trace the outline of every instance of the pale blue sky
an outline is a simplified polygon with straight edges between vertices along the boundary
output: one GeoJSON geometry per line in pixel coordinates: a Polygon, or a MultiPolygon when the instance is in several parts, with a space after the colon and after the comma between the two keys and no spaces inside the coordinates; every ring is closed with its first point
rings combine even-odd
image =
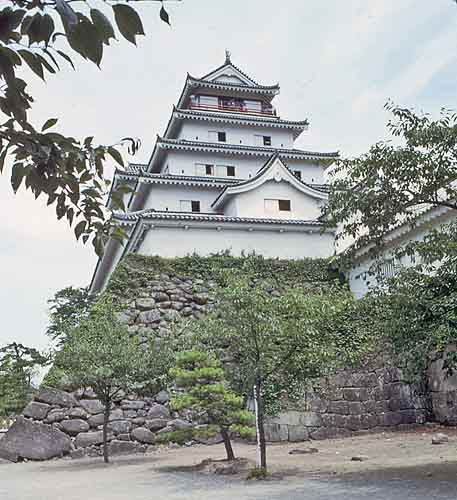
{"type": "MultiPolygon", "coordinates": [[[[67,69],[43,84],[33,77],[32,91],[37,102],[32,115],[38,126],[49,117],[59,117],[62,131],[78,136],[94,135],[100,143],[114,142],[127,135],[139,137],[144,145],[133,161],[145,161],[151,152],[156,133],[163,133],[172,108],[180,93],[187,72],[199,77],[223,62],[225,48],[231,49],[233,62],[261,83],[281,82],[281,92],[277,104],[284,119],[310,119],[311,127],[296,144],[300,147],[325,151],[339,149],[343,155],[361,154],[373,143],[386,137],[384,103],[389,97],[399,104],[435,112],[442,106],[457,108],[457,5],[450,0],[226,0],[185,0],[168,4],[173,25],[171,29],[158,20],[158,4],[140,4],[147,36],[141,38],[137,48],[122,40],[106,51],[101,70],[75,57],[77,72],[67,69]]],[[[65,224],[55,220],[54,211],[24,192],[12,195],[7,174],[0,177],[1,238],[0,243],[0,344],[14,340],[41,348],[46,347],[47,300],[58,290],[68,285],[81,286],[89,283],[96,260],[91,249],[76,242],[65,224]]]]}

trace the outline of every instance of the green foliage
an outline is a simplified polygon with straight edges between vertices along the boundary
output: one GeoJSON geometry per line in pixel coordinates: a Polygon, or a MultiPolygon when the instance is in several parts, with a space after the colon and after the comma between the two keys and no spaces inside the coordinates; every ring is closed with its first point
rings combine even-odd
{"type": "MultiPolygon", "coordinates": [[[[99,1],[89,5],[85,1],[79,10],[71,0],[6,0],[0,12],[0,174],[6,164],[11,165],[11,185],[15,193],[21,185],[33,192],[37,199],[42,193],[47,199],[48,204],[55,207],[57,219],[66,218],[70,226],[74,226],[75,237],[86,243],[93,234],[92,242],[97,253],[101,253],[108,234],[119,241],[125,236],[123,230],[110,221],[104,206],[104,198],[109,182],[105,175],[105,161],[112,157],[122,168],[123,162],[119,147],[127,146],[132,154],[139,148],[139,142],[131,138],[123,138],[118,144],[107,146],[94,144],[94,137],[88,136],[80,140],[49,130],[57,124],[57,118],[47,119],[42,127],[37,128],[28,120],[28,114],[33,104],[33,98],[28,92],[27,83],[31,75],[28,71],[19,77],[25,68],[29,70],[42,80],[59,72],[62,64],[75,68],[72,58],[75,53],[100,66],[106,46],[116,37],[115,25],[121,35],[131,43],[136,44],[136,36],[144,34],[141,19],[131,3],[99,1]]],[[[123,209],[122,198],[115,193],[125,192],[126,186],[122,186],[111,196],[118,208],[123,209]]],[[[160,18],[169,25],[169,17],[161,0],[160,18]]]]}
{"type": "Polygon", "coordinates": [[[260,468],[255,468],[250,470],[246,478],[248,480],[264,480],[268,478],[269,476],[267,469],[262,467],[258,467],[260,468]]]}
{"type": "Polygon", "coordinates": [[[126,326],[119,322],[116,316],[116,310],[109,296],[105,296],[93,306],[87,318],[83,319],[79,325],[68,334],[62,350],[57,353],[54,366],[63,373],[69,386],[74,388],[91,387],[105,407],[104,438],[104,459],[108,462],[108,453],[106,443],[106,434],[112,400],[118,394],[122,392],[129,393],[143,389],[149,384],[162,375],[162,364],[164,355],[158,343],[152,343],[147,349],[141,345],[136,337],[130,336],[126,326]]]}
{"type": "Polygon", "coordinates": [[[353,250],[371,243],[380,249],[386,235],[401,223],[413,225],[419,214],[426,207],[446,207],[457,210],[457,187],[454,181],[457,177],[457,114],[442,108],[440,118],[434,120],[427,114],[418,115],[414,111],[398,107],[388,102],[386,109],[392,112],[393,120],[388,123],[388,128],[395,141],[377,143],[365,154],[358,158],[342,159],[334,173],[329,203],[326,209],[327,223],[333,227],[337,225],[342,229],[339,238],[348,236],[358,239],[353,250]],[[403,140],[401,145],[397,145],[399,139],[403,140]]]}
{"type": "Polygon", "coordinates": [[[274,414],[284,402],[284,395],[290,396],[293,391],[303,389],[308,381],[360,360],[369,350],[370,344],[363,328],[354,326],[350,320],[350,311],[355,309],[354,300],[351,294],[340,287],[329,287],[323,291],[313,289],[304,292],[303,288],[295,287],[286,288],[279,294],[274,293],[275,289],[271,281],[258,279],[256,275],[232,271],[224,273],[222,286],[218,289],[218,307],[202,321],[189,323],[188,328],[195,344],[200,346],[200,350],[214,353],[217,358],[223,361],[231,386],[237,393],[250,396],[255,386],[258,405],[258,421],[261,461],[261,467],[266,468],[266,454],[264,430],[264,413],[274,414]]]}
{"type": "Polygon", "coordinates": [[[70,286],[56,292],[53,298],[47,301],[50,309],[50,321],[46,333],[51,339],[56,342],[57,347],[61,347],[70,331],[79,325],[82,320],[87,317],[93,300],[90,296],[87,288],[74,288],[70,286]]]}
{"type": "Polygon", "coordinates": [[[218,308],[206,317],[204,322],[192,322],[188,327],[189,333],[194,335],[194,341],[215,353],[219,359],[226,360],[231,382],[236,392],[250,396],[257,377],[261,375],[265,407],[268,414],[275,414],[281,407],[283,393],[288,395],[287,401],[300,397],[309,380],[331,373],[339,367],[357,364],[371,347],[369,336],[365,333],[363,317],[355,315],[356,307],[355,301],[349,292],[338,287],[323,291],[305,292],[299,287],[287,289],[279,296],[270,293],[272,286],[268,281],[257,281],[251,276],[243,276],[237,273],[229,273],[226,277],[226,286],[218,289],[218,308]]]}
{"type": "Polygon", "coordinates": [[[46,357],[42,355],[35,349],[14,342],[5,346],[0,349],[0,417],[4,417],[17,414],[22,410],[29,400],[33,391],[32,382],[32,378],[38,368],[46,365],[48,361],[46,357]]]}
{"type": "Polygon", "coordinates": [[[188,428],[190,429],[180,429],[166,433],[161,433],[155,437],[155,442],[158,444],[177,443],[175,444],[183,445],[188,442],[192,440],[195,434],[194,429],[188,428]]]}
{"type": "Polygon", "coordinates": [[[155,275],[160,272],[191,278],[216,281],[220,284],[224,283],[224,273],[228,270],[237,270],[254,274],[257,278],[270,280],[272,285],[280,289],[290,286],[299,286],[309,289],[321,289],[339,282],[339,276],[329,259],[319,259],[285,260],[265,258],[261,256],[253,255],[242,257],[236,257],[224,253],[206,257],[201,257],[196,255],[179,258],[170,259],[133,254],[126,257],[117,267],[110,279],[108,286],[108,292],[122,301],[133,299],[140,288],[147,286],[150,281],[155,279],[155,275]]]}
{"type": "MultiPolygon", "coordinates": [[[[219,427],[227,448],[228,431],[237,432],[245,436],[253,433],[249,426],[252,422],[253,418],[252,414],[244,409],[244,399],[236,394],[229,388],[225,378],[224,370],[220,362],[205,352],[193,350],[178,354],[175,367],[171,370],[171,376],[177,389],[184,392],[172,398],[172,407],[177,411],[190,410],[202,420],[210,425],[219,427]]],[[[234,457],[231,448],[227,451],[228,459],[232,461],[234,457]]]]}
{"type": "Polygon", "coordinates": [[[91,387],[102,401],[107,401],[121,391],[127,392],[140,389],[148,381],[156,376],[154,358],[158,353],[155,345],[151,345],[149,350],[142,347],[137,338],[130,335],[126,326],[118,321],[115,308],[110,298],[106,296],[93,306],[88,316],[73,330],[69,334],[61,352],[57,354],[55,363],[58,368],[62,369],[67,376],[70,384],[75,387],[91,387]]]}
{"type": "Polygon", "coordinates": [[[414,380],[424,379],[425,372],[431,360],[443,358],[445,370],[451,375],[457,368],[455,353],[446,349],[457,342],[457,274],[443,265],[434,275],[425,274],[413,269],[405,269],[398,275],[387,282],[385,286],[373,292],[358,302],[358,306],[370,319],[370,331],[373,336],[383,340],[392,349],[397,365],[403,369],[407,377],[414,380]]]}

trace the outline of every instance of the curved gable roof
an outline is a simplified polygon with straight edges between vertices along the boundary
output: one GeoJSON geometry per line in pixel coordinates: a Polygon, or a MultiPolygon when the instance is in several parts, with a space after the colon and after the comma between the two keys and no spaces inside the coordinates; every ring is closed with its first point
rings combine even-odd
{"type": "Polygon", "coordinates": [[[277,182],[289,182],[294,188],[307,195],[320,200],[328,200],[327,193],[303,182],[294,175],[284,164],[276,152],[266,163],[253,178],[240,182],[235,185],[225,187],[212,204],[212,207],[216,209],[222,207],[230,197],[256,189],[268,181],[273,180],[277,182]]]}

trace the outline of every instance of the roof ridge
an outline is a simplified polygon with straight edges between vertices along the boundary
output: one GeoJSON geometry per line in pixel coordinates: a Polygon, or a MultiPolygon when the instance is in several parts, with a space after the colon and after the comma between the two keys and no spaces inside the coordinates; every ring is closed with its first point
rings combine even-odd
{"type": "Polygon", "coordinates": [[[174,139],[158,136],[157,141],[161,143],[170,143],[179,145],[180,144],[188,146],[201,147],[212,147],[217,149],[234,150],[241,150],[262,151],[266,153],[274,154],[277,153],[278,155],[285,154],[301,154],[313,156],[329,157],[330,158],[339,156],[339,151],[325,153],[322,152],[308,151],[297,149],[265,147],[247,145],[229,144],[225,143],[223,144],[201,141],[191,141],[184,139],[174,139]]]}
{"type": "Polygon", "coordinates": [[[293,120],[286,120],[281,118],[277,116],[269,116],[267,115],[263,117],[252,115],[254,116],[231,113],[225,113],[214,112],[202,110],[193,110],[184,108],[180,108],[174,107],[173,112],[187,114],[196,116],[200,116],[204,115],[212,117],[223,118],[231,118],[236,120],[255,121],[263,121],[274,124],[275,123],[279,123],[300,126],[308,126],[309,122],[308,119],[303,120],[299,121],[293,120]]]}
{"type": "Polygon", "coordinates": [[[273,224],[296,225],[311,225],[320,226],[324,223],[318,220],[294,219],[281,219],[271,218],[249,217],[238,217],[209,213],[203,213],[160,211],[152,209],[146,209],[139,211],[127,214],[120,212],[114,212],[114,217],[127,221],[137,221],[146,217],[155,218],[191,220],[231,222],[239,222],[273,224]]]}

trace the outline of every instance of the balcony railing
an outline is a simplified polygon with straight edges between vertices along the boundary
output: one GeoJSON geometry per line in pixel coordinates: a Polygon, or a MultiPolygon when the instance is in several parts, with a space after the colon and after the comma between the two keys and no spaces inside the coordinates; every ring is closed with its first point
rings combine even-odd
{"type": "Polygon", "coordinates": [[[271,108],[264,108],[260,110],[256,108],[252,108],[247,106],[243,106],[226,104],[221,104],[213,105],[194,102],[189,103],[189,109],[196,109],[203,110],[242,113],[258,115],[276,116],[276,111],[273,107],[271,108]]]}

